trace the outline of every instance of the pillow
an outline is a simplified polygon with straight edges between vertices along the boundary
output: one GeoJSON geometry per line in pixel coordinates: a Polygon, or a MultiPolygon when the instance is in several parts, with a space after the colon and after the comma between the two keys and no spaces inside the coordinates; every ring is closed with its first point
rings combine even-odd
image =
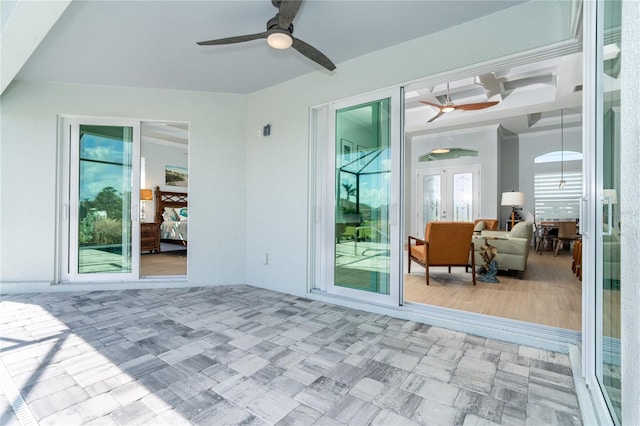
{"type": "Polygon", "coordinates": [[[486,225],[484,221],[480,221],[475,225],[474,230],[474,232],[478,232],[483,230],[486,229],[486,225]]]}
{"type": "Polygon", "coordinates": [[[531,234],[532,233],[531,224],[526,222],[520,222],[516,224],[515,224],[510,233],[511,238],[512,237],[521,238],[528,238],[531,234]]]}
{"type": "Polygon", "coordinates": [[[163,219],[166,221],[175,221],[179,220],[178,216],[173,208],[169,207],[164,207],[164,211],[162,215],[163,219]]]}
{"type": "Polygon", "coordinates": [[[186,207],[180,207],[174,209],[176,213],[179,220],[182,221],[186,221],[188,218],[188,208],[186,207]]]}

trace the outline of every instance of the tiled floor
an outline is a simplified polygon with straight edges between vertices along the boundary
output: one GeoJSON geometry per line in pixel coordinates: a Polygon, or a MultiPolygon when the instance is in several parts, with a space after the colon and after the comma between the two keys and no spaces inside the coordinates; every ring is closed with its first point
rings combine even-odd
{"type": "Polygon", "coordinates": [[[1,369],[8,371],[12,379],[4,382],[8,397],[0,398],[1,424],[15,424],[35,419],[39,424],[201,424],[356,425],[363,424],[386,425],[424,424],[433,425],[493,425],[582,424],[568,356],[341,307],[246,286],[212,288],[123,291],[4,296],[0,305],[1,369]],[[7,398],[19,406],[20,396],[27,404],[14,415],[7,398]]]}

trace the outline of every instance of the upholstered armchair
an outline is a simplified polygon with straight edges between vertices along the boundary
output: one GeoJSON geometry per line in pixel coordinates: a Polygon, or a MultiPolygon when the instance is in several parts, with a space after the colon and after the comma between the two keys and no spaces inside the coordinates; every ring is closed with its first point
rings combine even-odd
{"type": "Polygon", "coordinates": [[[533,223],[529,222],[519,222],[514,226],[510,232],[502,231],[482,231],[480,236],[474,237],[475,247],[475,258],[476,262],[483,262],[480,253],[480,249],[486,242],[497,248],[497,253],[495,259],[499,270],[513,270],[518,271],[520,278],[526,269],[528,257],[531,245],[531,240],[533,236],[533,223]]]}
{"type": "Polygon", "coordinates": [[[476,285],[474,246],[472,239],[474,224],[470,222],[451,222],[440,221],[427,223],[424,240],[412,236],[408,236],[408,273],[410,273],[412,260],[426,269],[426,284],[429,285],[429,266],[447,266],[450,274],[452,266],[462,266],[467,270],[471,267],[473,285],[476,285]]]}
{"type": "Polygon", "coordinates": [[[499,219],[476,219],[474,222],[474,232],[480,232],[484,230],[498,230],[499,223],[499,219]]]}

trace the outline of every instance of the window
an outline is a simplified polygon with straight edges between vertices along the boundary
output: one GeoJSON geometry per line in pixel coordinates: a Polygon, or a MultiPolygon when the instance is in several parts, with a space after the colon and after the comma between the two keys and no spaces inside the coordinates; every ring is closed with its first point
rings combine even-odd
{"type": "Polygon", "coordinates": [[[547,173],[536,173],[534,180],[535,208],[535,216],[537,220],[560,219],[571,219],[580,218],[580,199],[582,192],[582,171],[570,171],[564,173],[562,177],[559,172],[547,173]],[[561,179],[565,179],[566,185],[561,189],[559,185],[561,179]]]}

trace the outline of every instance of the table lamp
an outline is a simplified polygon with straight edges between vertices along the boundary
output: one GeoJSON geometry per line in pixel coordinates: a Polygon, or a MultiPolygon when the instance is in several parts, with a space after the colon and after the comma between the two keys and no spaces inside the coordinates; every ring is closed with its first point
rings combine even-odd
{"type": "Polygon", "coordinates": [[[506,192],[502,193],[502,197],[501,204],[503,206],[512,206],[511,219],[511,228],[513,228],[515,221],[516,210],[516,206],[523,206],[525,203],[525,194],[522,192],[517,192],[511,191],[513,192],[506,192]]]}
{"type": "Polygon", "coordinates": [[[153,200],[153,193],[151,189],[141,189],[140,192],[141,208],[141,220],[144,221],[146,217],[145,212],[145,205],[146,201],[150,201],[153,200]]]}

